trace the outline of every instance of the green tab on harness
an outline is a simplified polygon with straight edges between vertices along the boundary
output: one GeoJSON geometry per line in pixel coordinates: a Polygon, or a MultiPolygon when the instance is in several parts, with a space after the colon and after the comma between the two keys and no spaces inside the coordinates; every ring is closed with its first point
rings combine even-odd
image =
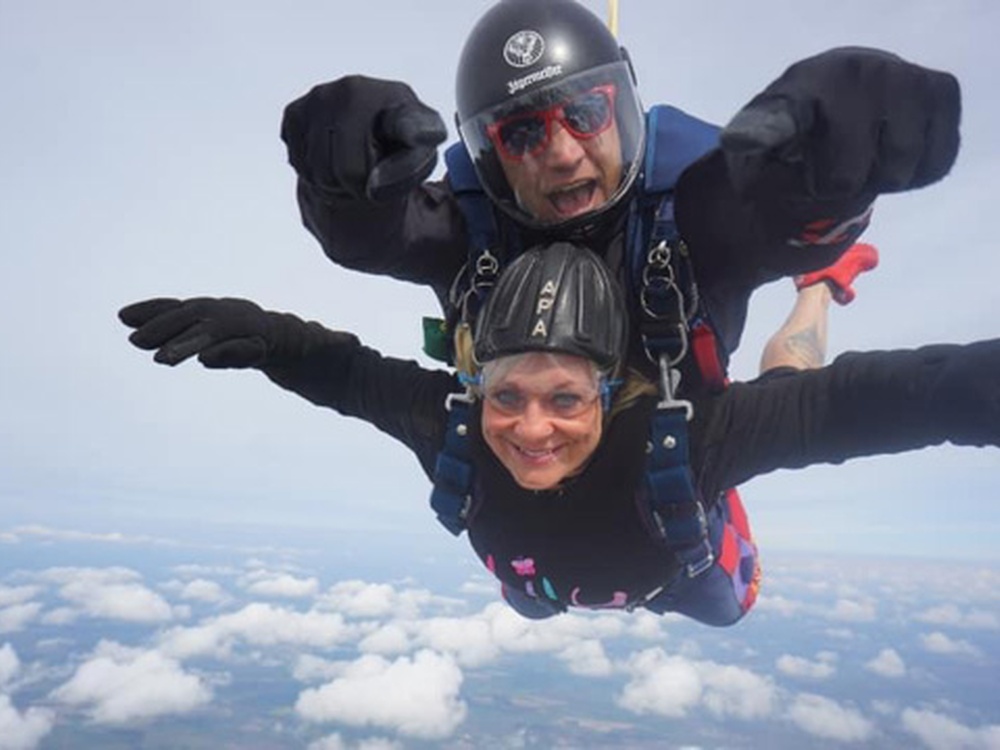
{"type": "Polygon", "coordinates": [[[423,352],[430,358],[440,362],[449,363],[450,337],[445,319],[425,316],[422,320],[423,332],[423,352]]]}

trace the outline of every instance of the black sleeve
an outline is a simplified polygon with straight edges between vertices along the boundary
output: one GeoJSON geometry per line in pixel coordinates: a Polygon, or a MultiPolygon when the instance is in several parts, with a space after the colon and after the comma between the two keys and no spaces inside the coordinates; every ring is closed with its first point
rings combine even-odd
{"type": "Polygon", "coordinates": [[[403,443],[415,453],[428,477],[432,477],[437,454],[442,448],[447,419],[444,403],[449,392],[461,390],[454,375],[444,371],[427,370],[414,362],[385,357],[374,350],[364,346],[352,334],[328,332],[322,344],[313,347],[297,361],[264,368],[265,374],[276,384],[301,396],[314,404],[331,408],[343,415],[362,419],[403,443]]]}
{"type": "Polygon", "coordinates": [[[692,435],[692,461],[707,496],[778,468],[799,468],[820,463],[837,464],[854,457],[899,453],[949,442],[961,446],[1000,446],[1000,339],[964,345],[933,345],[917,349],[843,354],[826,367],[739,383],[698,405],[692,435]]]}
{"type": "Polygon", "coordinates": [[[440,300],[445,300],[452,281],[467,258],[467,237],[463,218],[453,195],[445,182],[428,182],[401,200],[379,203],[358,200],[338,201],[329,199],[300,178],[297,189],[297,197],[303,222],[307,228],[319,241],[326,255],[336,263],[350,269],[381,275],[432,287],[440,300]]]}
{"type": "Polygon", "coordinates": [[[740,199],[731,183],[722,151],[715,149],[686,169],[679,178],[675,195],[675,213],[679,232],[690,250],[695,276],[705,304],[728,352],[735,351],[742,333],[748,301],[753,290],[778,278],[810,272],[829,266],[860,236],[868,221],[870,197],[838,202],[802,200],[794,203],[774,195],[756,195],[752,201],[740,199]]]}

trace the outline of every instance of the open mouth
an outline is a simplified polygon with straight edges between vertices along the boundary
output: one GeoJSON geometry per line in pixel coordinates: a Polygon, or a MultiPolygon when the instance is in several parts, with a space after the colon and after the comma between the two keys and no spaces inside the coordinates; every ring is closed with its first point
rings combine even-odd
{"type": "Polygon", "coordinates": [[[559,215],[566,217],[577,215],[590,209],[592,205],[597,186],[596,180],[590,179],[560,188],[548,194],[548,198],[559,215]]]}

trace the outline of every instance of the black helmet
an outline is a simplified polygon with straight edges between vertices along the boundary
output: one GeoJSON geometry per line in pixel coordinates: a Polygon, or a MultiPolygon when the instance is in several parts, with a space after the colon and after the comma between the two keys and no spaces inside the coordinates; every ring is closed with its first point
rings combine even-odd
{"type": "Polygon", "coordinates": [[[504,270],[478,316],[475,337],[475,356],[480,365],[502,356],[532,351],[558,352],[581,356],[595,362],[601,370],[615,371],[624,358],[627,341],[628,320],[622,291],[602,260],[590,250],[567,242],[560,242],[549,246],[533,248],[519,256],[504,270]]]}
{"type": "MultiPolygon", "coordinates": [[[[644,141],[644,117],[627,56],[603,22],[575,0],[501,0],[480,19],[464,44],[458,68],[456,90],[458,127],[484,189],[502,209],[526,226],[576,227],[614,205],[632,184],[639,169],[644,141]],[[582,95],[590,95],[589,105],[572,113],[562,109],[560,122],[577,126],[576,138],[585,138],[600,126],[595,135],[614,125],[621,149],[621,179],[604,204],[584,215],[563,221],[534,217],[520,205],[504,173],[498,147],[505,148],[504,156],[518,158],[538,142],[515,125],[524,120],[515,116],[542,111],[577,100],[582,95]]],[[[543,119],[545,129],[550,127],[550,119],[543,119]]]]}

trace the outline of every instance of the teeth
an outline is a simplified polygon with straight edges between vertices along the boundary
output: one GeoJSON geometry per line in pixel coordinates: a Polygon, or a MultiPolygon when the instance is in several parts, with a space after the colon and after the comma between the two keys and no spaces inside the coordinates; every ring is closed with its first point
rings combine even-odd
{"type": "Polygon", "coordinates": [[[520,452],[524,454],[529,457],[535,458],[544,456],[549,455],[553,452],[551,449],[535,450],[523,449],[525,448],[519,448],[520,452]]]}

